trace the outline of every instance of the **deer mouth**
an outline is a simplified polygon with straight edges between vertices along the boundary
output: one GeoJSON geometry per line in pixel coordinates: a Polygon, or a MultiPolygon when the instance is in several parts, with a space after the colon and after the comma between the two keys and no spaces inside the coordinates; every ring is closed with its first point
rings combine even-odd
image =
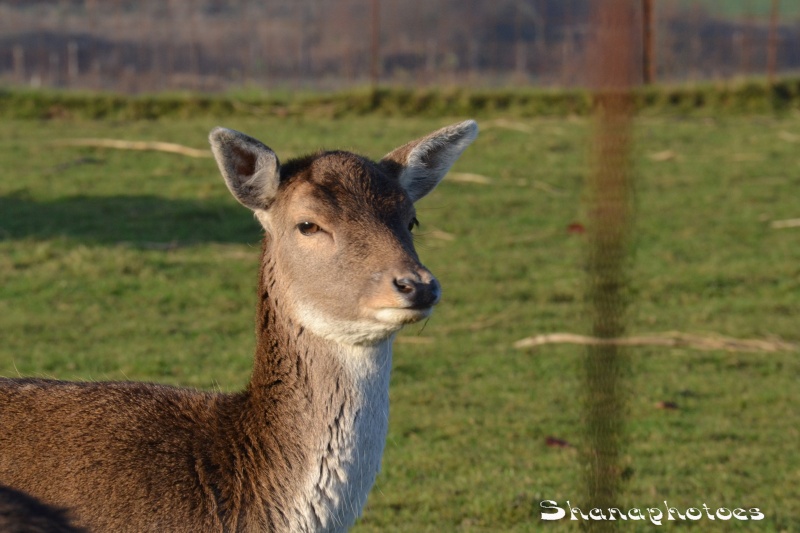
{"type": "Polygon", "coordinates": [[[432,306],[388,307],[382,308],[377,311],[375,316],[380,322],[392,324],[403,325],[418,322],[430,316],[433,310],[433,306],[432,306]]]}

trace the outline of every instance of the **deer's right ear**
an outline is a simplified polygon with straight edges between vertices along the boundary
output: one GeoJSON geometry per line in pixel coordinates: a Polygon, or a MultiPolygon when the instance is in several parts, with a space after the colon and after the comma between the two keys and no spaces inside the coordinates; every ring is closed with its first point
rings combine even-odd
{"type": "Polygon", "coordinates": [[[261,142],[238,131],[217,127],[210,132],[209,139],[212,150],[221,173],[229,190],[240,203],[253,210],[262,210],[267,209],[276,195],[280,181],[279,162],[275,153],[261,142]]]}

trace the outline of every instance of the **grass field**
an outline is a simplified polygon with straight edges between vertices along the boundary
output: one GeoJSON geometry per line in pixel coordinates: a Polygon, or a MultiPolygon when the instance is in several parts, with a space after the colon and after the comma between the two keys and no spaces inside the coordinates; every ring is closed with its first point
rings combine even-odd
{"type": "MultiPolygon", "coordinates": [[[[540,523],[540,500],[581,503],[581,347],[561,344],[520,351],[512,343],[531,334],[589,331],[583,300],[584,235],[567,229],[585,221],[583,197],[591,123],[588,119],[481,120],[482,133],[453,171],[490,177],[488,184],[448,180],[420,205],[418,251],[444,286],[444,300],[427,324],[406,330],[397,342],[391,392],[392,414],[383,468],[356,532],[496,531],[576,530],[573,522],[540,523]],[[547,446],[549,435],[572,446],[547,446]]],[[[212,161],[170,154],[59,146],[52,141],[79,136],[168,141],[203,148],[209,128],[219,124],[245,131],[268,143],[283,159],[321,147],[354,149],[376,158],[400,144],[457,119],[393,119],[364,117],[345,120],[265,119],[138,121],[4,121],[0,130],[0,376],[32,375],[76,379],[134,379],[232,391],[247,383],[251,361],[259,232],[250,214],[230,197],[212,161]]],[[[631,253],[629,333],[673,331],[800,342],[800,228],[773,229],[771,221],[800,218],[800,114],[779,117],[751,116],[708,118],[647,117],[637,120],[634,159],[637,213],[631,253]]],[[[726,507],[761,508],[763,522],[684,522],[692,530],[800,531],[800,360],[798,352],[740,353],[657,347],[629,348],[630,366],[625,384],[628,412],[624,506],[726,507]],[[674,402],[678,409],[657,409],[657,402],[674,402]]],[[[625,530],[652,530],[646,522],[626,525],[625,530]]]]}

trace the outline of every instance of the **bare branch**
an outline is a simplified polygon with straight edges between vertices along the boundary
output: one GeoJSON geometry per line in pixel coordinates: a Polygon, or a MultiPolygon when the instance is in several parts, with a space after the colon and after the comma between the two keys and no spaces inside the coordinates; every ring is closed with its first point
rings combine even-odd
{"type": "Polygon", "coordinates": [[[793,351],[800,350],[800,344],[777,340],[749,339],[740,339],[725,337],[720,335],[706,336],[676,332],[667,332],[649,335],[615,338],[601,338],[570,333],[556,333],[537,335],[522,339],[514,343],[514,347],[519,349],[532,348],[548,344],[572,344],[598,346],[606,345],[621,346],[652,346],[683,347],[701,350],[714,350],[760,352],[793,351]]]}
{"type": "Polygon", "coordinates": [[[158,151],[177,154],[197,158],[207,158],[211,157],[210,150],[206,149],[202,150],[184,146],[179,144],[155,141],[132,141],[113,139],[87,138],[79,138],[77,139],[67,139],[54,141],[53,144],[64,146],[82,146],[117,149],[128,150],[151,151],[158,151]]]}

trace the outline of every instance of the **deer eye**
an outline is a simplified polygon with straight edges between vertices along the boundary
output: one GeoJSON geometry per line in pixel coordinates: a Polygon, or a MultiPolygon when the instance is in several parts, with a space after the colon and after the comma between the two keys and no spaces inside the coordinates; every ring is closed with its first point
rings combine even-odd
{"type": "Polygon", "coordinates": [[[305,221],[298,224],[297,227],[301,234],[308,236],[319,232],[321,228],[317,224],[310,222],[305,221]]]}
{"type": "Polygon", "coordinates": [[[408,230],[412,232],[415,227],[419,227],[419,222],[415,216],[411,221],[408,226],[408,230]]]}

